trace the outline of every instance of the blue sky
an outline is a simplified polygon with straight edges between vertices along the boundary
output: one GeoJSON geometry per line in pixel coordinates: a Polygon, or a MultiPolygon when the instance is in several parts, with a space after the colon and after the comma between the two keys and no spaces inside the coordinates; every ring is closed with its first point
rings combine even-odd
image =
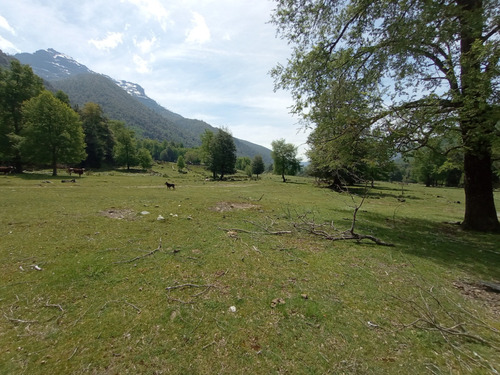
{"type": "Polygon", "coordinates": [[[271,0],[89,0],[78,1],[58,0],[17,0],[5,2],[0,9],[0,49],[9,54],[52,48],[71,57],[95,71],[112,77],[138,83],[146,89],[146,94],[167,108],[185,117],[203,120],[215,126],[228,128],[234,136],[271,148],[271,141],[281,138],[299,147],[299,154],[303,155],[307,136],[298,123],[298,118],[288,114],[292,99],[286,91],[273,92],[273,79],[267,74],[278,62],[285,63],[291,52],[287,42],[276,37],[275,27],[268,23],[274,4],[271,0]]]}

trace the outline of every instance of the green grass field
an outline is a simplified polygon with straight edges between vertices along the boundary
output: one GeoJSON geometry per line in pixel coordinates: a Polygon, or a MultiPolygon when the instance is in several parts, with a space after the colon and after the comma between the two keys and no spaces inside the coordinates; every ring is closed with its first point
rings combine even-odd
{"type": "MultiPolygon", "coordinates": [[[[369,190],[357,216],[355,232],[372,235],[396,246],[379,246],[370,241],[331,241],[304,230],[314,224],[318,233],[350,229],[355,205],[361,203],[364,187],[353,188],[350,195],[315,186],[312,179],[293,177],[284,185],[278,176],[265,175],[258,181],[205,182],[209,174],[199,167],[181,175],[168,164],[155,168],[156,173],[95,172],[64,184],[61,180],[71,178],[62,171],[59,177],[38,173],[0,177],[0,374],[446,374],[494,374],[500,371],[500,297],[480,286],[481,281],[500,282],[500,236],[465,232],[455,223],[463,219],[464,190],[383,183],[369,190]],[[167,190],[164,181],[175,182],[176,190],[167,190]]],[[[496,205],[500,208],[500,194],[496,193],[496,205]]]]}

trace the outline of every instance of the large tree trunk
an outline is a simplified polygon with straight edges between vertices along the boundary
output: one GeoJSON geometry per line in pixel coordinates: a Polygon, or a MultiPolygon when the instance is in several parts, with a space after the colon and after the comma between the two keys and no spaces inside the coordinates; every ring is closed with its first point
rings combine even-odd
{"type": "Polygon", "coordinates": [[[56,152],[54,149],[52,152],[52,176],[57,176],[57,161],[56,152]]]}
{"type": "Polygon", "coordinates": [[[477,42],[481,41],[484,25],[482,0],[456,0],[457,5],[462,9],[459,17],[460,27],[460,46],[461,50],[460,67],[460,76],[462,88],[461,97],[462,107],[460,113],[460,123],[465,150],[464,161],[466,206],[464,220],[462,225],[464,229],[482,231],[500,232],[500,226],[495,208],[493,192],[491,150],[491,137],[494,132],[495,121],[489,117],[487,100],[491,87],[491,83],[481,70],[481,59],[480,54],[482,49],[477,47],[477,42]]]}
{"type": "Polygon", "coordinates": [[[462,225],[463,229],[487,232],[500,232],[500,225],[495,207],[493,191],[492,171],[491,166],[492,166],[491,159],[489,152],[485,151],[483,156],[476,153],[466,152],[464,159],[465,181],[465,216],[462,225]]]}

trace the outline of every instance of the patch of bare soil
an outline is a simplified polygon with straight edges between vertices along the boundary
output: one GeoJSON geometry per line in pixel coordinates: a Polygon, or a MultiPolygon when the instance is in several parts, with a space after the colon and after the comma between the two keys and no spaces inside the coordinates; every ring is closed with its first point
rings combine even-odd
{"type": "Polygon", "coordinates": [[[247,203],[225,202],[218,202],[216,206],[209,208],[212,210],[218,212],[222,212],[238,210],[257,209],[261,207],[258,205],[247,203]]]}
{"type": "Polygon", "coordinates": [[[456,281],[452,284],[458,289],[461,290],[463,294],[469,298],[473,299],[480,302],[489,308],[493,313],[495,315],[500,317],[500,293],[493,290],[480,282],[476,283],[471,283],[460,281],[456,281]]]}
{"type": "Polygon", "coordinates": [[[114,219],[125,220],[133,220],[135,215],[134,216],[134,211],[131,209],[119,209],[111,208],[106,210],[100,211],[100,215],[110,218],[114,219]]]}

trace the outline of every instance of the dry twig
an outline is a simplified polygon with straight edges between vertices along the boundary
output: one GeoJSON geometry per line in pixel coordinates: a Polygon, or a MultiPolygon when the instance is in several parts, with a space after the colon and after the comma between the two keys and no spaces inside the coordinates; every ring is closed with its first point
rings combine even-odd
{"type": "Polygon", "coordinates": [[[198,285],[199,284],[187,283],[183,284],[166,287],[166,289],[170,294],[170,291],[179,289],[192,288],[204,288],[202,291],[191,296],[192,299],[188,301],[181,300],[177,298],[173,298],[169,296],[167,296],[168,299],[172,301],[178,302],[184,304],[194,304],[194,298],[198,297],[204,294],[213,288],[216,288],[216,285],[212,284],[198,285]]]}
{"type": "Polygon", "coordinates": [[[135,257],[135,258],[129,260],[121,261],[114,262],[114,264],[127,263],[131,263],[137,260],[139,260],[147,257],[152,255],[157,252],[162,250],[162,242],[161,237],[159,241],[159,246],[155,249],[148,253],[144,255],[135,257]]]}
{"type": "Polygon", "coordinates": [[[498,330],[488,325],[482,320],[459,304],[444,294],[438,296],[435,292],[433,287],[426,289],[419,287],[419,298],[405,299],[393,295],[392,297],[400,301],[407,310],[417,318],[409,324],[401,324],[403,330],[410,327],[438,333],[443,339],[457,354],[457,359],[465,366],[470,369],[470,363],[489,370],[496,371],[488,360],[479,356],[475,351],[469,349],[459,341],[451,339],[453,338],[462,339],[464,343],[468,341],[487,346],[497,351],[500,351],[500,338],[498,330]],[[468,363],[464,361],[464,357],[468,359],[468,363]],[[488,331],[493,334],[488,336],[488,331]]]}

